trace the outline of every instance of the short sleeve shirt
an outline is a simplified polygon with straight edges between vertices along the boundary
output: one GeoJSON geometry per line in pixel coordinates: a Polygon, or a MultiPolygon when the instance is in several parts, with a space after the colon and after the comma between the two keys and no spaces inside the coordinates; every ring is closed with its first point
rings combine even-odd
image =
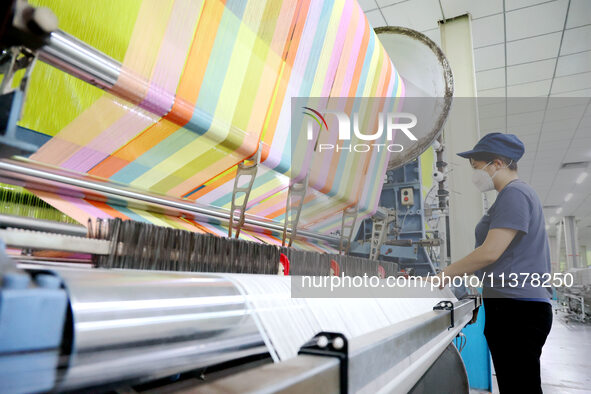
{"type": "Polygon", "coordinates": [[[483,296],[488,297],[501,297],[544,301],[548,301],[552,293],[548,280],[551,269],[549,245],[541,203],[539,198],[531,186],[518,179],[511,182],[502,189],[494,203],[476,226],[475,233],[477,247],[483,244],[490,229],[499,228],[505,228],[517,230],[516,236],[497,261],[481,270],[474,272],[480,278],[485,278],[483,285],[483,296]],[[539,278],[539,282],[534,278],[539,278]]]}

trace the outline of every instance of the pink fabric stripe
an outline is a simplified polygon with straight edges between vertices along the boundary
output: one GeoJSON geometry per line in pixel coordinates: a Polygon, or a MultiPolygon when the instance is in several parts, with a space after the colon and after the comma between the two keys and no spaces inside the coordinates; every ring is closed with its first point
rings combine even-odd
{"type": "MultiPolygon", "coordinates": [[[[347,95],[353,82],[353,78],[355,70],[356,64],[358,60],[360,50],[367,23],[366,17],[362,16],[359,21],[348,59],[346,63],[347,65],[346,73],[345,82],[341,88],[340,92],[338,92],[338,96],[343,97],[349,96],[347,95]]],[[[356,12],[362,12],[359,8],[356,12]]]]}
{"type": "Polygon", "coordinates": [[[95,218],[112,218],[112,216],[105,212],[97,208],[91,204],[80,198],[76,198],[68,196],[62,195],[58,195],[61,199],[74,205],[88,213],[90,217],[95,218]]]}
{"type": "Polygon", "coordinates": [[[334,82],[336,72],[340,62],[343,49],[347,36],[347,32],[350,27],[350,22],[352,14],[354,1],[352,0],[346,0],[341,16],[340,24],[337,33],[332,52],[331,57],[325,78],[325,83],[321,92],[321,96],[329,96],[334,82]]]}

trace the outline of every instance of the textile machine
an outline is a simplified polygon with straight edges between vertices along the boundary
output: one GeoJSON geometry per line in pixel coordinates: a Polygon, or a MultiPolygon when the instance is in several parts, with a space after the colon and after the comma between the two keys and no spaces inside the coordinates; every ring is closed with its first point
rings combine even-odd
{"type": "MultiPolygon", "coordinates": [[[[140,11],[133,34],[143,36],[142,23],[163,35],[162,47],[171,39],[188,60],[166,75],[178,74],[170,87],[154,82],[160,74],[139,72],[128,59],[120,62],[59,29],[54,13],[19,0],[3,2],[0,23],[2,81],[0,103],[0,181],[32,190],[31,198],[50,212],[54,206],[67,213],[69,221],[58,215],[52,220],[34,218],[25,211],[0,216],[0,392],[90,391],[309,392],[440,392],[468,392],[467,376],[459,352],[451,342],[476,315],[481,301],[475,294],[458,300],[451,289],[433,289],[427,286],[393,286],[385,298],[369,291],[360,298],[293,297],[294,287],[303,276],[347,277],[380,275],[379,288],[398,273],[397,263],[380,261],[375,252],[369,259],[346,254],[361,220],[375,214],[384,173],[417,158],[438,136],[452,101],[453,81],[445,58],[437,46],[419,33],[403,29],[378,32],[388,48],[380,45],[356,2],[288,2],[278,10],[262,1],[228,5],[218,2],[149,1],[140,11]],[[238,31],[268,59],[267,68],[245,70],[243,80],[253,80],[255,70],[278,76],[274,91],[261,82],[253,94],[235,99],[242,105],[254,101],[263,107],[298,94],[401,97],[405,84],[410,95],[426,94],[443,99],[430,102],[431,120],[417,126],[418,141],[401,155],[377,154],[368,159],[343,154],[343,164],[363,171],[334,179],[334,186],[318,184],[323,179],[313,161],[297,167],[282,150],[288,138],[289,99],[248,122],[224,119],[224,111],[207,112],[209,107],[182,89],[202,87],[212,79],[190,84],[200,66],[190,55],[191,44],[212,52],[204,58],[218,69],[216,43],[198,29],[216,29],[220,36],[238,31]],[[111,110],[88,116],[100,123],[118,110],[126,122],[119,133],[90,135],[94,122],[79,123],[72,135],[66,128],[50,139],[16,124],[33,92],[27,88],[37,59],[110,93],[100,105],[111,110]],[[173,173],[155,172],[156,163],[166,162],[184,146],[211,146],[207,173],[187,172],[196,163],[189,160],[173,173]],[[322,67],[323,48],[305,48],[325,42],[345,48],[326,82],[298,68],[322,67]],[[152,143],[162,156],[143,161],[135,148],[165,134],[174,139],[152,143]],[[258,30],[258,41],[250,36],[260,7],[278,24],[258,30]],[[351,196],[337,188],[351,183],[373,192],[351,196]],[[125,178],[133,166],[134,174],[146,171],[161,181],[146,185],[147,177],[125,178]],[[153,18],[166,14],[171,22],[158,29],[153,18]],[[351,23],[350,35],[345,23],[336,34],[341,12],[351,23]],[[171,100],[165,112],[152,95],[171,100]],[[403,63],[413,54],[420,57],[420,64],[403,63]],[[367,80],[343,82],[342,74],[367,80]],[[397,72],[388,58],[401,63],[397,72]],[[132,132],[136,119],[145,122],[132,132]],[[358,52],[348,52],[354,40],[358,52]],[[118,161],[134,156],[126,165],[118,161]],[[350,65],[358,71],[341,71],[350,65]],[[274,214],[280,205],[284,216],[274,214]],[[321,40],[313,39],[324,28],[321,40]],[[350,63],[344,56],[362,61],[350,63]],[[240,135],[246,145],[235,142],[240,135]],[[83,135],[79,142],[69,137],[83,135]],[[271,123],[277,132],[266,130],[271,123]]],[[[128,51],[147,48],[136,45],[132,34],[128,51]]],[[[243,59],[230,66],[236,78],[243,59]]],[[[12,191],[2,195],[8,205],[12,191]]],[[[151,66],[158,68],[158,55],[151,66]]]]}

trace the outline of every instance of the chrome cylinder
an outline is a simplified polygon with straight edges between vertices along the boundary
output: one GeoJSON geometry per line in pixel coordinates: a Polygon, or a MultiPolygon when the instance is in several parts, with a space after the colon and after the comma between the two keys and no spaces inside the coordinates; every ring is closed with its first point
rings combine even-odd
{"type": "MultiPolygon", "coordinates": [[[[189,201],[137,190],[92,176],[79,174],[19,158],[20,159],[6,159],[0,160],[0,181],[25,187],[40,190],[103,202],[108,201],[117,205],[132,207],[158,213],[173,215],[180,217],[189,217],[199,221],[220,220],[225,223],[229,223],[229,211],[217,208],[201,206],[196,203],[189,201]]],[[[259,217],[254,217],[247,215],[244,221],[245,228],[256,229],[266,229],[279,232],[283,231],[283,224],[259,217]]],[[[337,246],[339,239],[335,237],[316,233],[304,230],[297,230],[299,235],[309,238],[327,241],[337,246]]],[[[291,233],[291,227],[286,230],[291,233]]]]}
{"type": "Polygon", "coordinates": [[[103,348],[151,343],[165,338],[169,341],[188,338],[210,338],[246,325],[252,334],[257,332],[243,297],[233,283],[227,279],[214,275],[165,272],[128,271],[72,269],[59,271],[60,277],[64,280],[70,299],[74,324],[74,353],[103,348]]]}
{"type": "Polygon", "coordinates": [[[116,381],[161,377],[267,351],[244,297],[234,283],[220,275],[114,270],[56,268],[51,270],[61,278],[67,291],[71,309],[71,345],[69,361],[62,378],[58,383],[58,389],[73,389],[116,381]]]}
{"type": "Polygon", "coordinates": [[[16,228],[57,233],[76,236],[84,237],[87,235],[87,231],[86,227],[80,225],[64,223],[60,222],[33,218],[21,216],[0,214],[0,228],[16,228]]]}
{"type": "Polygon", "coordinates": [[[108,56],[78,39],[62,31],[59,30],[52,33],[47,39],[47,43],[39,51],[39,59],[44,62],[91,84],[101,89],[108,90],[114,86],[121,73],[121,64],[108,56]]]}

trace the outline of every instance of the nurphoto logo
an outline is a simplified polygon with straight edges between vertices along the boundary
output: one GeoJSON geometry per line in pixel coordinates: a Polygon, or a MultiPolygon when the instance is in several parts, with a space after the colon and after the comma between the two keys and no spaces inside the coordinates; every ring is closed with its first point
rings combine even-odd
{"type": "Polygon", "coordinates": [[[359,114],[354,111],[352,121],[347,113],[339,111],[325,111],[324,114],[310,107],[303,107],[304,111],[303,113],[308,116],[307,121],[307,137],[308,141],[318,141],[319,135],[324,130],[329,131],[328,123],[325,118],[330,115],[336,117],[338,130],[338,141],[350,141],[353,135],[357,140],[366,141],[374,141],[382,139],[385,131],[388,143],[357,143],[344,146],[337,144],[318,144],[318,152],[334,150],[336,152],[345,150],[351,152],[367,152],[373,149],[377,149],[378,153],[381,149],[386,149],[390,152],[401,152],[405,149],[402,144],[393,143],[395,134],[394,130],[400,130],[410,141],[415,142],[419,139],[410,131],[417,123],[417,118],[413,113],[397,112],[379,113],[377,130],[369,132],[360,130],[359,121],[359,114]],[[315,122],[319,127],[320,131],[315,136],[314,129],[315,122]]]}

